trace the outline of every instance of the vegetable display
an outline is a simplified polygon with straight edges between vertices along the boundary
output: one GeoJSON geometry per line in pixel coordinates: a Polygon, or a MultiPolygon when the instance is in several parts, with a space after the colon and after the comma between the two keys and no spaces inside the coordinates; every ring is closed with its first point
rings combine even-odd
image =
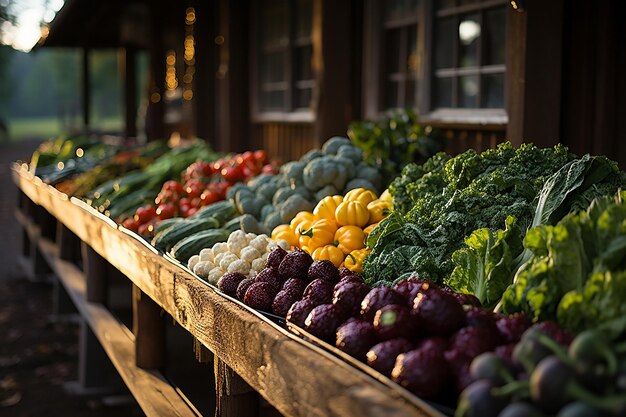
{"type": "Polygon", "coordinates": [[[626,203],[623,192],[615,197],[605,197],[594,200],[587,210],[567,216],[553,226],[545,225],[530,229],[524,240],[524,246],[532,255],[519,270],[515,278],[515,283],[506,290],[502,302],[502,310],[507,312],[522,311],[537,320],[557,320],[560,325],[575,332],[602,328],[618,335],[626,331],[626,220],[626,203]]]}
{"type": "MultiPolygon", "coordinates": [[[[597,196],[615,192],[624,182],[623,175],[612,162],[602,157],[586,157],[577,159],[561,146],[542,149],[526,143],[515,150],[509,142],[479,154],[471,149],[453,158],[440,153],[422,165],[408,165],[390,187],[396,211],[368,236],[368,245],[373,253],[366,259],[364,273],[369,283],[380,282],[390,285],[394,277],[413,272],[438,282],[448,279],[454,268],[453,252],[466,246],[463,241],[477,229],[488,229],[490,233],[479,232],[470,242],[482,239],[494,240],[494,232],[505,227],[509,216],[515,221],[508,221],[510,240],[520,239],[530,226],[555,221],[570,211],[580,208],[597,196]]],[[[467,278],[459,278],[462,274],[458,273],[449,283],[460,289],[471,285],[467,278]]],[[[518,247],[512,242],[512,257],[518,247]]],[[[487,245],[481,243],[476,251],[487,245]]],[[[458,264],[463,260],[457,255],[458,264]]]]}
{"type": "Polygon", "coordinates": [[[362,188],[379,191],[384,188],[384,179],[378,170],[364,162],[361,149],[353,145],[347,138],[334,137],[325,142],[321,150],[315,149],[308,152],[299,160],[285,163],[276,175],[270,174],[260,175],[247,183],[234,186],[226,196],[234,200],[240,213],[251,215],[248,224],[251,230],[243,229],[247,232],[269,233],[279,225],[291,222],[298,213],[304,211],[312,211],[316,204],[325,197],[345,193],[356,188],[362,188]]]}
{"type": "Polygon", "coordinates": [[[362,272],[362,264],[369,250],[365,249],[365,243],[367,234],[365,230],[371,230],[384,218],[388,215],[392,208],[391,199],[381,200],[371,189],[356,188],[343,195],[335,195],[324,197],[315,207],[312,211],[301,211],[294,217],[290,223],[277,226],[271,233],[272,239],[284,239],[292,246],[303,250],[312,256],[314,260],[330,260],[336,267],[345,266],[349,269],[356,272],[362,272]]]}

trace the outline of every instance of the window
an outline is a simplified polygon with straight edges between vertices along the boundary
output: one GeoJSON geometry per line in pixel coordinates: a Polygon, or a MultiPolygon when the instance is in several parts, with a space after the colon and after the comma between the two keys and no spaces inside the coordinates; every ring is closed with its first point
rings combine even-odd
{"type": "Polygon", "coordinates": [[[506,23],[509,4],[508,0],[368,0],[365,4],[364,39],[364,75],[363,90],[365,117],[375,117],[385,110],[401,107],[412,107],[418,110],[423,119],[443,123],[474,123],[502,125],[507,122],[505,108],[506,40],[506,23]]]}
{"type": "Polygon", "coordinates": [[[312,51],[312,0],[266,0],[261,2],[258,12],[258,31],[256,69],[258,82],[252,87],[256,89],[256,111],[260,114],[278,114],[310,111],[314,79],[311,65],[312,51]]]}
{"type": "Polygon", "coordinates": [[[475,108],[504,109],[504,92],[506,28],[506,1],[447,0],[435,0],[434,5],[434,22],[432,56],[432,108],[475,108]]]}
{"type": "Polygon", "coordinates": [[[384,15],[383,30],[384,44],[383,49],[384,59],[380,62],[385,62],[383,86],[384,108],[406,107],[412,107],[416,105],[416,81],[418,60],[417,51],[418,0],[386,0],[384,4],[384,15]]]}

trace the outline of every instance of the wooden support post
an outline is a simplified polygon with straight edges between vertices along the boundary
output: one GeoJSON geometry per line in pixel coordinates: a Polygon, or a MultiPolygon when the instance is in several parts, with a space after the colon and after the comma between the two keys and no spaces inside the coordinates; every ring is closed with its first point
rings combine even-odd
{"type": "Polygon", "coordinates": [[[84,242],[81,242],[81,250],[83,262],[83,269],[86,279],[86,297],[87,301],[108,305],[108,262],[102,257],[92,248],[84,242]]]}
{"type": "Polygon", "coordinates": [[[53,283],[53,314],[55,318],[59,318],[59,316],[64,316],[77,313],[77,310],[67,291],[59,279],[55,279],[53,283]]]}
{"type": "Polygon", "coordinates": [[[136,362],[137,366],[143,368],[150,368],[163,369],[165,365],[166,342],[165,321],[161,307],[157,304],[148,296],[142,292],[140,288],[133,284],[133,332],[135,336],[136,362]]]}
{"type": "Polygon", "coordinates": [[[214,360],[214,364],[216,391],[216,417],[253,417],[259,415],[259,395],[238,375],[216,355],[214,360]]]}
{"type": "Polygon", "coordinates": [[[65,384],[65,389],[72,394],[77,395],[104,395],[123,392],[124,388],[123,382],[119,376],[112,363],[85,319],[82,319],[80,332],[79,349],[78,380],[65,384]]]}
{"type": "Polygon", "coordinates": [[[61,222],[57,222],[56,242],[59,248],[59,258],[76,264],[81,258],[81,247],[80,249],[81,242],[79,238],[61,222]]]}
{"type": "Polygon", "coordinates": [[[40,235],[44,238],[54,241],[55,239],[57,224],[56,218],[49,213],[46,209],[41,206],[36,206],[36,213],[35,224],[39,227],[40,231],[40,235]]]}
{"type": "Polygon", "coordinates": [[[50,266],[47,261],[42,254],[35,242],[31,242],[30,247],[30,258],[32,269],[33,279],[36,281],[42,280],[47,282],[48,278],[47,276],[53,272],[50,266]]]}
{"type": "Polygon", "coordinates": [[[22,231],[21,254],[26,257],[29,257],[31,253],[31,244],[29,236],[27,230],[23,227],[22,226],[22,231]]]}

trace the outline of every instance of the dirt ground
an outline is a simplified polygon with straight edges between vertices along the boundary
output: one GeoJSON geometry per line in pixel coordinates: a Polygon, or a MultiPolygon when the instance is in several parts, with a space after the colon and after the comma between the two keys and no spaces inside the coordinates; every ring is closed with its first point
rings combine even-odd
{"type": "Polygon", "coordinates": [[[70,395],[64,388],[64,384],[77,379],[78,347],[78,324],[52,320],[52,285],[44,283],[29,281],[17,261],[21,240],[20,229],[14,218],[18,190],[12,183],[9,168],[11,162],[19,159],[28,160],[38,141],[28,141],[14,144],[0,143],[0,391],[0,417],[57,417],[65,416],[90,417],[113,416],[138,416],[143,415],[130,395],[127,402],[114,406],[106,405],[102,398],[88,397],[70,395]]]}

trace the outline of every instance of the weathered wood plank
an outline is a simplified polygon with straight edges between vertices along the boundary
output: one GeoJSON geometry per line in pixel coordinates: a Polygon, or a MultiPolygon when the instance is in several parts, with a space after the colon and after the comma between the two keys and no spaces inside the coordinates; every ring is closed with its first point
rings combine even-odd
{"type": "Polygon", "coordinates": [[[147,416],[164,416],[191,417],[196,415],[179,393],[159,372],[152,370],[145,370],[135,366],[135,342],[133,334],[124,326],[117,321],[107,309],[97,303],[90,303],[85,300],[86,294],[86,280],[83,273],[75,266],[58,258],[58,248],[51,242],[40,238],[38,245],[51,263],[54,269],[67,290],[74,303],[100,343],[109,358],[147,416]]]}

